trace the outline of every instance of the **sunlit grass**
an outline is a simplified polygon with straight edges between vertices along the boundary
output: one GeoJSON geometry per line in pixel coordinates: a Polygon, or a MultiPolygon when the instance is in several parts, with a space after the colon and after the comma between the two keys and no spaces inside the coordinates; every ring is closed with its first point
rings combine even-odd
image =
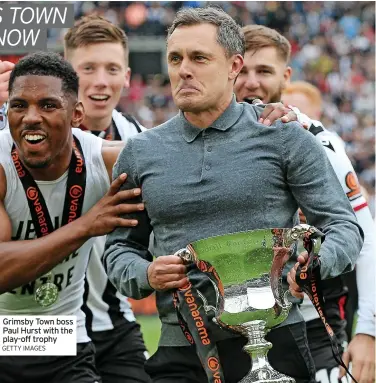
{"type": "Polygon", "coordinates": [[[161,323],[157,315],[137,315],[137,320],[141,327],[141,331],[142,331],[146,347],[151,356],[157,349],[161,331],[161,323]]]}

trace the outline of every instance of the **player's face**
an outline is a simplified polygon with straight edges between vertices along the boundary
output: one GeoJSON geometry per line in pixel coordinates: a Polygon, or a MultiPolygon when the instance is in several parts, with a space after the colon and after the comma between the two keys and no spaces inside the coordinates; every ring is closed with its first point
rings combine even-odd
{"type": "Polygon", "coordinates": [[[124,87],[128,88],[130,79],[130,70],[127,65],[123,46],[119,43],[99,43],[77,48],[70,53],[68,59],[79,76],[80,87],[79,88],[79,99],[84,105],[86,117],[91,119],[96,118],[100,119],[111,116],[113,110],[117,105],[124,87]]]}
{"type": "Polygon", "coordinates": [[[62,90],[62,80],[56,77],[46,76],[27,75],[18,77],[14,80],[13,88],[9,98],[8,116],[10,131],[14,141],[18,148],[22,160],[29,168],[43,168],[48,166],[65,150],[70,150],[71,127],[78,127],[83,118],[83,110],[82,105],[74,100],[74,96],[68,94],[62,90]]]}
{"type": "Polygon", "coordinates": [[[239,55],[235,55],[229,58],[226,56],[224,48],[217,42],[217,29],[214,25],[208,24],[200,24],[198,25],[178,27],[172,34],[168,40],[167,45],[167,49],[168,71],[171,83],[171,88],[174,101],[178,108],[185,112],[191,112],[196,113],[218,108],[232,93],[233,81],[240,69],[242,64],[242,57],[239,55]]]}
{"type": "Polygon", "coordinates": [[[286,66],[286,62],[279,56],[275,47],[266,47],[255,51],[246,51],[244,58],[244,65],[234,85],[234,90],[238,101],[242,101],[245,99],[257,98],[261,99],[263,103],[278,102],[281,100],[281,94],[291,76],[291,68],[286,66]]]}

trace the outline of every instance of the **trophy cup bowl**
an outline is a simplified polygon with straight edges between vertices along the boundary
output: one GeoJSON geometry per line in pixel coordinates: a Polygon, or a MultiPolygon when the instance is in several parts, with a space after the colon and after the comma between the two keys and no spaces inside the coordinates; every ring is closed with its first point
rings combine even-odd
{"type": "MultiPolygon", "coordinates": [[[[200,262],[204,261],[206,265],[213,266],[219,283],[210,278],[216,293],[216,300],[215,305],[209,303],[205,296],[198,291],[206,312],[214,311],[214,321],[223,328],[240,333],[248,338],[248,342],[243,349],[252,356],[252,368],[246,377],[242,378],[241,383],[259,382],[278,383],[295,383],[294,379],[278,372],[271,367],[267,359],[268,351],[273,345],[265,340],[265,336],[268,331],[281,323],[287,318],[291,305],[287,298],[288,291],[282,287],[282,271],[285,264],[297,250],[299,239],[307,238],[318,230],[312,226],[302,224],[291,228],[274,228],[240,232],[207,238],[190,243],[187,247],[175,253],[187,263],[195,262],[200,268],[200,262]]],[[[316,245],[315,239],[312,245],[316,245]]]]}

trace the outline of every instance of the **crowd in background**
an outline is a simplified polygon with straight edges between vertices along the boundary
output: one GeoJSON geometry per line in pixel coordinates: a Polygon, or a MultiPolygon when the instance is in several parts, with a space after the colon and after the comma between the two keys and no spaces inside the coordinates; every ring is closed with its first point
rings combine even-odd
{"type": "MultiPolygon", "coordinates": [[[[375,194],[375,7],[373,2],[300,2],[259,2],[253,1],[247,2],[236,1],[232,2],[209,2],[221,7],[242,25],[257,23],[276,29],[287,37],[292,46],[291,66],[293,70],[293,80],[306,80],[317,86],[323,94],[324,102],[322,121],[327,128],[338,133],[346,143],[346,150],[362,183],[370,195],[373,202],[375,194]]],[[[85,2],[77,3],[77,16],[84,14],[95,12],[122,26],[129,36],[164,36],[177,10],[183,6],[206,6],[208,1],[165,2],[85,2]]],[[[152,127],[164,122],[176,113],[172,100],[167,75],[156,74],[145,77],[138,75],[133,76],[130,89],[124,95],[119,106],[124,111],[132,113],[147,127],[152,127]]],[[[375,214],[375,207],[371,201],[371,210],[375,214]]]]}
{"type": "MultiPolygon", "coordinates": [[[[292,80],[305,80],[317,86],[322,92],[324,101],[322,121],[327,128],[338,133],[346,143],[346,150],[362,183],[370,195],[371,212],[375,214],[374,198],[375,194],[375,7],[374,2],[353,1],[349,2],[304,2],[300,1],[288,2],[244,2],[240,1],[226,2],[189,1],[179,2],[168,1],[158,2],[107,2],[89,1],[75,3],[77,17],[95,12],[120,25],[130,37],[135,36],[165,37],[167,29],[179,8],[183,6],[195,7],[215,4],[221,7],[241,25],[256,23],[276,29],[287,37],[292,46],[291,66],[293,70],[292,80]]],[[[171,96],[167,74],[153,74],[144,77],[136,74],[132,78],[130,89],[124,93],[119,106],[120,110],[134,114],[144,126],[150,128],[164,122],[176,113],[171,96]]],[[[56,39],[57,45],[63,36],[51,31],[50,39],[56,39]]]]}

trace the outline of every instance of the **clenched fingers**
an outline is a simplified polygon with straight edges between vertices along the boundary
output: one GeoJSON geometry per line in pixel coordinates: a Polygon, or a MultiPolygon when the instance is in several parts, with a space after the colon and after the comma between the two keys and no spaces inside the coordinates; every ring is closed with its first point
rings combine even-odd
{"type": "MultiPolygon", "coordinates": [[[[154,275],[152,280],[153,282],[153,287],[157,290],[161,290],[173,288],[177,288],[183,280],[187,280],[187,278],[186,274],[157,274],[159,275],[154,275]]],[[[182,285],[184,286],[184,282],[182,285]]]]}
{"type": "Polygon", "coordinates": [[[188,283],[188,280],[186,276],[186,267],[183,263],[182,259],[174,255],[167,255],[165,256],[161,256],[152,262],[148,268],[148,278],[150,286],[157,290],[164,290],[178,288],[182,287],[188,283]]]}
{"type": "Polygon", "coordinates": [[[186,271],[186,266],[184,265],[175,264],[171,264],[167,267],[163,267],[160,265],[158,265],[155,269],[156,273],[158,273],[158,275],[163,276],[161,275],[178,274],[185,275],[186,271]]]}
{"type": "Polygon", "coordinates": [[[302,267],[308,260],[308,254],[305,250],[304,252],[300,253],[298,257],[297,258],[297,262],[294,267],[295,271],[296,271],[299,266],[299,263],[302,267]]]}
{"type": "Polygon", "coordinates": [[[165,265],[177,264],[184,265],[184,262],[179,256],[175,255],[163,255],[165,256],[160,256],[153,262],[158,265],[164,264],[165,265]]]}
{"type": "Polygon", "coordinates": [[[163,290],[176,289],[181,288],[187,285],[189,281],[187,277],[185,276],[184,275],[181,279],[165,283],[163,289],[163,290]]]}

